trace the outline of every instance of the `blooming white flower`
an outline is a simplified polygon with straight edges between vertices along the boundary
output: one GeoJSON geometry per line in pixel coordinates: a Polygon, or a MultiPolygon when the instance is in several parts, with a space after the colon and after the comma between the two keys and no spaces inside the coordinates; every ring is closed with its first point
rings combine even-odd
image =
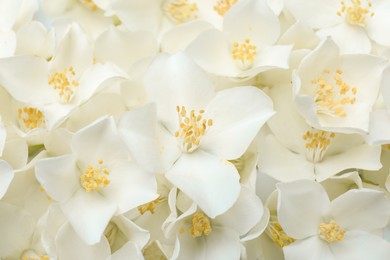
{"type": "Polygon", "coordinates": [[[115,122],[111,117],[103,117],[74,134],[71,146],[73,154],[39,160],[36,166],[36,176],[46,191],[52,198],[60,203],[61,208],[78,235],[88,244],[94,244],[100,241],[102,235],[108,223],[112,216],[120,214],[156,198],[156,183],[153,175],[144,172],[135,165],[129,161],[127,150],[117,133],[115,122]]]}
{"type": "Polygon", "coordinates": [[[367,189],[351,190],[338,197],[331,202],[322,186],[314,181],[303,180],[294,182],[277,184],[279,194],[278,203],[278,219],[286,234],[297,241],[283,248],[285,259],[357,259],[388,259],[390,255],[390,246],[386,241],[370,232],[383,228],[387,225],[390,214],[390,206],[389,202],[382,192],[367,189]]]}
{"type": "Polygon", "coordinates": [[[162,55],[155,59],[145,77],[145,85],[149,100],[156,103],[124,114],[119,124],[120,131],[133,155],[145,168],[153,172],[165,173],[166,178],[173,184],[187,194],[209,217],[214,217],[226,211],[236,200],[240,189],[239,176],[235,166],[227,161],[240,157],[245,151],[263,124],[273,113],[271,100],[261,91],[254,87],[238,87],[215,93],[212,84],[203,72],[183,53],[170,56],[162,55]],[[137,152],[141,146],[145,153],[137,152]]]}

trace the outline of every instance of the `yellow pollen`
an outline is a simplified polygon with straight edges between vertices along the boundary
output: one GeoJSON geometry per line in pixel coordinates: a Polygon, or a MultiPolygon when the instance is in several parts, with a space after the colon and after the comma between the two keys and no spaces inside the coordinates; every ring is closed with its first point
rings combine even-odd
{"type": "Polygon", "coordinates": [[[345,1],[341,1],[341,6],[340,11],[336,12],[338,16],[345,16],[347,22],[353,25],[363,26],[362,27],[366,26],[366,18],[368,14],[370,17],[374,16],[374,12],[370,12],[370,9],[372,5],[370,1],[360,0],[350,0],[350,5],[346,5],[345,1]],[[363,1],[367,3],[364,5],[362,4],[363,1]]]}
{"type": "Polygon", "coordinates": [[[330,144],[332,139],[335,137],[335,133],[331,132],[322,131],[313,129],[312,131],[307,131],[302,137],[304,141],[306,141],[305,147],[306,149],[306,158],[312,161],[315,162],[321,161],[324,156],[330,144]]]}
{"type": "Polygon", "coordinates": [[[189,3],[188,0],[172,0],[170,1],[164,5],[164,9],[166,13],[171,20],[177,24],[179,24],[193,20],[197,18],[197,14],[198,8],[196,3],[189,3]]]}
{"type": "Polygon", "coordinates": [[[321,76],[317,79],[311,81],[312,85],[317,88],[314,100],[316,104],[317,108],[317,114],[324,114],[336,117],[346,117],[347,115],[345,112],[345,106],[354,104],[356,102],[356,98],[357,88],[349,86],[346,82],[344,82],[341,76],[343,72],[342,70],[338,70],[334,73],[333,78],[329,70],[324,70],[321,76]]]}
{"type": "Polygon", "coordinates": [[[24,107],[18,109],[18,117],[20,121],[21,122],[22,122],[25,129],[30,130],[37,128],[41,128],[45,126],[45,121],[43,113],[39,109],[30,107],[24,107]]]}
{"type": "Polygon", "coordinates": [[[229,11],[232,6],[236,3],[237,3],[237,0],[218,0],[218,1],[214,7],[214,9],[219,15],[224,16],[227,11],[229,11]]]}
{"type": "Polygon", "coordinates": [[[47,198],[50,202],[52,200],[51,196],[47,195],[46,191],[45,190],[41,184],[39,188],[40,192],[41,192],[45,193],[47,197],[47,198]]]}
{"type": "Polygon", "coordinates": [[[32,257],[24,256],[23,255],[22,260],[50,260],[49,256],[45,255],[41,255],[37,257],[32,257]]]}
{"type": "Polygon", "coordinates": [[[340,227],[336,222],[335,220],[332,220],[328,223],[321,223],[319,226],[319,234],[320,238],[330,243],[343,240],[345,232],[345,230],[340,227]]]}
{"type": "Polygon", "coordinates": [[[189,230],[189,232],[194,238],[202,236],[203,234],[207,236],[208,235],[210,234],[212,230],[211,226],[210,221],[203,213],[195,213],[192,219],[192,226],[189,230]]]}
{"type": "Polygon", "coordinates": [[[250,39],[246,38],[242,43],[234,42],[232,52],[231,50],[232,57],[237,63],[240,69],[245,70],[250,68],[253,66],[254,58],[257,54],[256,50],[257,46],[250,44],[250,39]]]}
{"type": "Polygon", "coordinates": [[[295,239],[288,236],[283,229],[280,224],[276,221],[270,221],[268,226],[266,230],[267,235],[272,239],[272,241],[280,247],[283,247],[288,245],[294,242],[296,240],[295,239]]]}
{"type": "Polygon", "coordinates": [[[60,101],[64,103],[69,103],[73,97],[74,95],[74,91],[77,86],[79,86],[79,82],[75,81],[74,79],[76,74],[73,68],[74,67],[64,68],[61,72],[54,72],[49,78],[48,82],[54,89],[55,90],[59,91],[60,101]]]}
{"type": "Polygon", "coordinates": [[[80,175],[81,182],[82,186],[86,191],[86,192],[90,192],[93,190],[100,190],[100,188],[103,188],[109,185],[110,183],[108,176],[110,173],[107,169],[102,166],[103,162],[103,160],[99,160],[98,163],[99,167],[93,167],[92,165],[88,165],[86,169],[83,174],[80,175]]]}
{"type": "Polygon", "coordinates": [[[158,198],[146,204],[142,205],[138,207],[138,210],[142,216],[144,214],[148,211],[152,214],[154,214],[157,204],[158,204],[166,200],[167,199],[161,198],[163,197],[158,197],[158,198]]]}
{"type": "Polygon", "coordinates": [[[204,110],[200,110],[197,115],[194,110],[189,111],[191,112],[187,116],[187,109],[183,106],[180,108],[178,105],[176,108],[179,118],[179,124],[180,130],[176,131],[175,136],[179,138],[181,142],[183,150],[187,152],[191,152],[198,148],[200,144],[201,140],[201,136],[204,136],[208,128],[213,125],[213,119],[203,119],[204,110]]]}
{"type": "Polygon", "coordinates": [[[90,10],[95,11],[99,10],[98,9],[98,6],[95,4],[93,0],[79,0],[83,6],[90,10]]]}

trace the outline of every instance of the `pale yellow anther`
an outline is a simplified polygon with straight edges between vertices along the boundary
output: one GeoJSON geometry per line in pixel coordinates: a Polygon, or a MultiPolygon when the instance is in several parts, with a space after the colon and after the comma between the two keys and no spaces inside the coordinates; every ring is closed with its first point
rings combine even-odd
{"type": "Polygon", "coordinates": [[[229,11],[232,6],[237,3],[237,0],[218,0],[216,4],[215,6],[214,4],[214,9],[219,15],[224,16],[227,11],[229,11]]]}
{"type": "Polygon", "coordinates": [[[93,11],[97,11],[98,10],[98,6],[95,4],[93,0],[79,0],[82,5],[88,9],[93,11]]]}
{"type": "Polygon", "coordinates": [[[138,207],[138,210],[142,216],[144,214],[148,211],[152,214],[154,214],[155,210],[157,205],[162,202],[167,200],[166,198],[158,197],[158,198],[150,202],[145,204],[138,207]]]}
{"type": "Polygon", "coordinates": [[[233,43],[233,48],[231,52],[232,58],[236,61],[239,68],[243,70],[249,69],[253,66],[255,55],[256,57],[257,51],[256,52],[257,47],[256,46],[251,44],[250,39],[246,38],[242,43],[236,42],[233,43]]]}
{"type": "Polygon", "coordinates": [[[98,165],[99,166],[95,167],[91,165],[88,165],[84,172],[80,176],[81,184],[83,188],[84,188],[86,192],[90,192],[94,190],[99,190],[109,185],[110,183],[108,176],[110,173],[106,168],[102,166],[103,162],[103,160],[98,160],[98,165]]]}
{"type": "Polygon", "coordinates": [[[189,111],[191,112],[187,116],[187,109],[183,106],[181,107],[177,106],[176,108],[179,118],[179,125],[180,129],[175,132],[175,136],[180,139],[180,141],[183,151],[187,152],[191,152],[198,148],[201,141],[201,137],[205,135],[207,131],[207,129],[213,125],[213,119],[203,119],[204,110],[200,110],[198,115],[194,110],[189,111]]]}
{"type": "Polygon", "coordinates": [[[346,231],[339,226],[336,222],[335,220],[332,220],[328,223],[321,223],[319,226],[319,237],[329,243],[340,241],[344,239],[344,235],[346,231]]]}
{"type": "Polygon", "coordinates": [[[266,234],[270,237],[273,242],[280,247],[283,247],[288,245],[294,242],[296,240],[295,239],[288,236],[283,229],[279,223],[280,222],[274,221],[270,221],[268,225],[266,230],[266,234]]]}
{"type": "Polygon", "coordinates": [[[69,103],[73,97],[74,95],[75,88],[79,86],[79,82],[73,79],[76,75],[76,74],[73,67],[68,67],[59,72],[54,72],[49,78],[48,82],[54,89],[55,90],[59,92],[60,101],[64,103],[69,103]]]}
{"type": "Polygon", "coordinates": [[[23,260],[50,260],[50,257],[46,255],[41,255],[37,257],[28,256],[24,256],[20,259],[23,260]]]}
{"type": "Polygon", "coordinates": [[[192,226],[189,230],[189,232],[194,238],[199,237],[203,235],[209,235],[212,231],[211,225],[210,221],[207,216],[206,216],[202,213],[195,213],[192,219],[192,226]]]}
{"type": "Polygon", "coordinates": [[[48,200],[51,201],[52,199],[52,197],[47,194],[45,189],[44,189],[42,185],[40,185],[39,190],[40,192],[45,193],[48,200]]]}
{"type": "Polygon", "coordinates": [[[362,27],[366,26],[366,21],[367,15],[371,17],[374,16],[374,12],[370,12],[370,9],[372,6],[371,2],[366,0],[348,0],[349,4],[347,4],[343,1],[340,2],[341,6],[340,11],[336,12],[338,16],[344,16],[348,23],[354,25],[362,26],[362,27]]]}
{"type": "Polygon", "coordinates": [[[187,22],[196,19],[197,17],[198,8],[196,3],[192,3],[187,0],[170,0],[164,5],[164,9],[167,15],[174,23],[179,24],[187,22]]]}
{"type": "Polygon", "coordinates": [[[18,118],[21,123],[23,128],[27,130],[31,130],[37,128],[41,128],[45,127],[45,119],[43,113],[39,109],[30,107],[24,107],[18,109],[18,118]]]}
{"type": "Polygon", "coordinates": [[[312,85],[316,88],[314,100],[317,107],[317,114],[324,114],[336,117],[347,117],[345,110],[346,105],[353,105],[356,101],[356,97],[357,89],[354,87],[351,88],[347,83],[343,81],[342,76],[343,70],[336,70],[333,76],[329,73],[325,72],[329,70],[324,70],[320,77],[311,81],[312,85]]]}
{"type": "Polygon", "coordinates": [[[305,142],[306,153],[306,157],[307,159],[312,161],[313,162],[317,162],[322,160],[332,140],[335,136],[335,133],[312,129],[311,131],[307,131],[302,137],[305,142]]]}

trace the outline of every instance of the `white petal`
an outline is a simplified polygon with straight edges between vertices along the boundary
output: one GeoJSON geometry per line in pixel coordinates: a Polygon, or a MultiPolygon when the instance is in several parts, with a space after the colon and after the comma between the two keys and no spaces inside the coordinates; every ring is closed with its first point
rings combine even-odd
{"type": "Polygon", "coordinates": [[[0,0],[0,4],[2,7],[0,11],[0,31],[7,31],[11,29],[14,25],[15,22],[22,3],[22,0],[0,0]]]}
{"type": "Polygon", "coordinates": [[[382,228],[387,225],[390,212],[390,203],[382,192],[368,189],[353,189],[340,196],[331,202],[331,207],[330,214],[341,227],[348,230],[355,229],[371,231],[382,228]]]}
{"type": "Polygon", "coordinates": [[[248,38],[259,48],[268,45],[272,45],[278,39],[280,32],[280,26],[278,18],[269,7],[265,0],[249,0],[247,1],[240,1],[229,10],[224,17],[223,26],[224,34],[228,37],[230,42],[232,43],[236,41],[240,42],[248,38]]]}
{"type": "Polygon", "coordinates": [[[97,192],[93,191],[89,193],[83,189],[79,189],[76,193],[73,194],[72,198],[65,203],[61,204],[61,208],[77,234],[78,234],[83,241],[89,245],[95,244],[99,242],[109,221],[114,214],[117,206],[111,201],[105,198],[97,192]]]}
{"type": "Polygon", "coordinates": [[[45,190],[51,197],[57,201],[61,202],[65,202],[70,199],[73,194],[80,188],[80,181],[79,177],[80,175],[79,170],[76,165],[76,161],[74,156],[70,155],[66,155],[64,156],[51,158],[47,158],[39,160],[36,165],[36,177],[45,190]]]}
{"type": "Polygon", "coordinates": [[[373,3],[372,11],[374,11],[374,16],[367,19],[366,31],[370,38],[379,44],[383,45],[388,46],[390,45],[390,37],[388,33],[387,33],[390,28],[390,22],[388,18],[388,13],[390,10],[390,6],[389,2],[385,1],[377,1],[373,3]]]}
{"type": "Polygon", "coordinates": [[[214,94],[214,88],[211,81],[203,71],[184,53],[178,53],[171,56],[164,54],[157,57],[150,66],[144,80],[145,86],[149,101],[156,102],[157,106],[157,112],[158,118],[169,131],[173,133],[179,128],[178,121],[178,115],[176,110],[176,106],[185,106],[187,111],[204,109],[207,104],[214,94]]]}
{"type": "Polygon", "coordinates": [[[329,247],[328,243],[322,240],[317,236],[313,236],[304,240],[299,240],[287,246],[283,247],[284,256],[286,260],[294,260],[298,259],[303,260],[335,260],[337,259],[333,254],[329,247]]]}
{"type": "Polygon", "coordinates": [[[330,202],[325,190],[319,183],[307,180],[298,181],[287,183],[277,183],[277,189],[279,193],[278,202],[278,219],[286,234],[297,239],[303,239],[317,234],[319,225],[322,221],[322,215],[324,211],[328,206],[330,202]]]}
{"type": "Polygon", "coordinates": [[[10,57],[14,55],[17,43],[17,41],[15,33],[12,31],[8,31],[4,32],[0,31],[0,58],[10,57]]]}
{"type": "Polygon", "coordinates": [[[321,29],[317,33],[321,38],[325,38],[330,36],[339,47],[342,54],[363,53],[370,53],[371,49],[371,43],[364,29],[358,26],[347,24],[349,23],[342,23],[333,27],[321,29]]]}
{"type": "Polygon", "coordinates": [[[223,213],[231,207],[237,199],[240,191],[239,175],[233,165],[226,161],[202,151],[199,150],[191,154],[183,154],[174,165],[166,174],[167,179],[181,190],[193,200],[208,216],[212,218],[223,213]]]}
{"type": "Polygon", "coordinates": [[[259,166],[261,171],[280,181],[284,182],[297,180],[302,179],[309,179],[314,180],[315,176],[314,167],[313,163],[307,161],[304,156],[293,152],[288,149],[279,143],[273,135],[268,135],[260,147],[259,162],[259,166]]]}
{"type": "Polygon", "coordinates": [[[93,245],[89,245],[84,242],[75,232],[70,224],[66,222],[59,230],[55,239],[58,257],[62,259],[83,260],[105,260],[111,253],[109,244],[106,239],[102,239],[98,244],[93,245]]]}
{"type": "Polygon", "coordinates": [[[260,90],[254,87],[237,87],[219,92],[210,102],[205,109],[204,118],[213,120],[213,125],[209,127],[205,135],[201,140],[201,148],[211,153],[222,157],[228,160],[240,157],[246,150],[264,123],[274,114],[272,100],[260,90]]]}
{"type": "Polygon", "coordinates": [[[381,147],[379,146],[370,146],[366,144],[362,144],[354,147],[342,153],[325,157],[323,160],[315,165],[316,180],[320,182],[346,169],[353,168],[363,169],[370,170],[376,170],[381,169],[382,165],[380,161],[381,147]]]}
{"type": "Polygon", "coordinates": [[[350,259],[356,260],[377,259],[379,260],[390,259],[390,246],[388,242],[381,238],[372,234],[361,231],[349,231],[351,232],[346,232],[343,240],[339,242],[330,244],[330,248],[335,256],[339,260],[350,259]]]}
{"type": "Polygon", "coordinates": [[[6,161],[2,160],[0,160],[0,185],[1,183],[0,190],[0,199],[4,196],[14,176],[14,173],[12,168],[6,161]]]}
{"type": "Polygon", "coordinates": [[[383,74],[381,85],[381,91],[385,105],[389,111],[390,109],[390,72],[390,68],[389,66],[384,69],[383,74]]]}
{"type": "Polygon", "coordinates": [[[313,30],[305,23],[301,21],[297,21],[285,31],[278,41],[278,44],[286,45],[289,44],[294,44],[294,49],[314,49],[318,44],[320,40],[319,40],[318,36],[316,36],[313,30]]]}
{"type": "Polygon", "coordinates": [[[388,110],[386,109],[378,109],[371,112],[370,117],[370,124],[369,131],[368,135],[364,136],[364,137],[366,141],[369,145],[377,145],[390,143],[390,115],[388,110]]]}
{"type": "Polygon", "coordinates": [[[113,118],[108,116],[105,116],[95,121],[74,134],[71,145],[73,151],[76,155],[78,162],[86,165],[81,165],[82,170],[90,164],[96,164],[100,160],[106,161],[108,162],[118,160],[127,160],[128,157],[126,148],[118,134],[115,122],[113,118]]]}

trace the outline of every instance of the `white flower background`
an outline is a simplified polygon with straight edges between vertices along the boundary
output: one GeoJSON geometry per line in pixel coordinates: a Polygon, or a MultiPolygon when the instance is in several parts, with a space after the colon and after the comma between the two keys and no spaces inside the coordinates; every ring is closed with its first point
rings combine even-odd
{"type": "Polygon", "coordinates": [[[0,0],[0,260],[131,260],[135,259],[234,260],[390,260],[390,0],[0,0]]]}

